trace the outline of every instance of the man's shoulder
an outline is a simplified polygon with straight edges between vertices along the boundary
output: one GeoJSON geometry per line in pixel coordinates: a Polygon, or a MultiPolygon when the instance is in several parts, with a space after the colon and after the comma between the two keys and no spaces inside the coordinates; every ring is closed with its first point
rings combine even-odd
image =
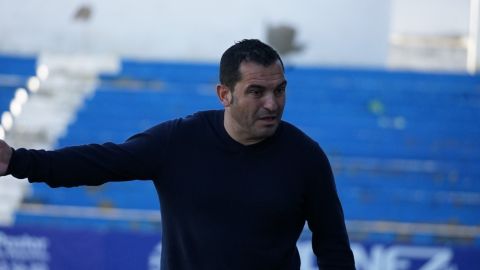
{"type": "Polygon", "coordinates": [[[223,115],[222,110],[211,110],[207,111],[199,111],[189,115],[171,120],[162,124],[169,126],[169,128],[174,135],[179,136],[183,135],[189,137],[193,135],[200,136],[200,134],[208,133],[214,130],[218,129],[219,124],[223,115]]]}
{"type": "Polygon", "coordinates": [[[221,110],[205,110],[203,111],[199,111],[194,113],[190,115],[188,115],[182,118],[181,119],[185,121],[205,121],[203,120],[213,121],[222,115],[223,115],[223,111],[221,110]]]}
{"type": "Polygon", "coordinates": [[[209,110],[207,111],[199,111],[189,115],[174,118],[160,123],[154,126],[153,128],[176,128],[180,127],[183,128],[193,125],[198,124],[204,124],[205,121],[210,122],[214,122],[221,116],[222,112],[221,110],[209,110]]]}
{"type": "Polygon", "coordinates": [[[223,116],[222,111],[218,110],[209,110],[205,111],[199,111],[181,118],[177,119],[177,126],[180,130],[189,131],[192,129],[200,129],[204,130],[209,127],[215,129],[218,124],[223,116]]]}
{"type": "Polygon", "coordinates": [[[210,123],[214,124],[216,119],[221,112],[212,110],[210,111],[200,111],[186,116],[174,118],[167,120],[161,122],[145,130],[142,134],[151,135],[154,137],[162,137],[164,136],[173,137],[177,135],[186,133],[191,135],[197,133],[199,129],[205,128],[206,124],[210,123]]]}
{"type": "Polygon", "coordinates": [[[297,154],[297,161],[303,164],[310,164],[310,168],[317,168],[313,170],[319,169],[318,165],[325,166],[329,166],[328,158],[325,152],[321,146],[316,140],[311,137],[306,133],[296,126],[290,123],[283,121],[282,130],[283,143],[288,145],[289,152],[293,154],[297,154]]]}
{"type": "Polygon", "coordinates": [[[285,138],[297,144],[304,144],[307,146],[311,147],[319,144],[312,138],[302,130],[293,124],[286,121],[282,121],[282,133],[285,138]]]}

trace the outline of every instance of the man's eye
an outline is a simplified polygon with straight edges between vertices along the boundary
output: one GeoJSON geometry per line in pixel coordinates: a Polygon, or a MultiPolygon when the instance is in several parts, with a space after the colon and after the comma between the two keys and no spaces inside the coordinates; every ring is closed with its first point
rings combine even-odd
{"type": "Polygon", "coordinates": [[[284,94],[286,89],[283,87],[281,88],[279,88],[275,90],[275,94],[278,95],[283,95],[284,94]]]}
{"type": "Polygon", "coordinates": [[[258,89],[252,89],[248,92],[256,96],[260,96],[262,95],[262,91],[258,89]]]}

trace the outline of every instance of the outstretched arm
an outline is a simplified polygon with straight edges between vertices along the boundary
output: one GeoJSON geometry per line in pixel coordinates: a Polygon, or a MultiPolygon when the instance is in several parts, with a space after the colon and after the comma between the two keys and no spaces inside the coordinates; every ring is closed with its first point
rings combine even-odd
{"type": "MultiPolygon", "coordinates": [[[[84,185],[99,185],[109,181],[141,180],[154,179],[159,175],[165,158],[173,122],[167,122],[132,137],[122,144],[109,143],[101,144],[93,144],[68,147],[53,151],[20,149],[10,150],[10,157],[3,158],[10,161],[0,163],[6,168],[6,172],[18,178],[27,178],[31,182],[44,182],[52,187],[70,187],[84,185]]],[[[8,154],[7,145],[0,146],[6,150],[0,150],[0,155],[8,154]]]]}

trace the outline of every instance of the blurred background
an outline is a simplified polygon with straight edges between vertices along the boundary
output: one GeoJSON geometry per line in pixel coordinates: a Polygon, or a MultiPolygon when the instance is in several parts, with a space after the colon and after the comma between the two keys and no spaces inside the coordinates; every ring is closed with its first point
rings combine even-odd
{"type": "MultiPolygon", "coordinates": [[[[479,37],[480,0],[384,0],[293,1],[277,0],[231,2],[214,0],[195,1],[123,0],[84,1],[34,0],[0,1],[0,137],[15,147],[52,149],[86,143],[119,142],[159,122],[205,109],[221,109],[215,94],[220,56],[226,48],[245,38],[258,38],[275,47],[284,59],[289,87],[284,119],[295,124],[317,141],[329,156],[334,171],[358,270],[444,270],[477,269],[480,264],[480,116],[479,37]]],[[[158,269],[161,249],[161,219],[157,195],[149,181],[111,183],[96,187],[50,189],[45,184],[33,184],[7,176],[0,179],[0,269],[158,269]]],[[[310,235],[307,228],[298,241],[303,270],[316,269],[310,245],[310,235]]]]}

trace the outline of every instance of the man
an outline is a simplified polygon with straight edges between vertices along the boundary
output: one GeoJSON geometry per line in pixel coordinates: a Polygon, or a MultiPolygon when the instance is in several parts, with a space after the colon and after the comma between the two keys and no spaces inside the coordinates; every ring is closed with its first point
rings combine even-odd
{"type": "Polygon", "coordinates": [[[162,269],[180,270],[185,269],[231,269],[252,270],[280,269],[291,270],[301,268],[296,242],[307,220],[312,233],[312,244],[320,269],[354,269],[354,261],[345,227],[342,209],[338,198],[330,165],[319,145],[292,125],[281,120],[285,102],[286,81],[283,64],[278,54],[269,46],[257,40],[243,40],[229,48],[222,57],[220,65],[220,83],[215,89],[225,110],[199,112],[191,116],[165,122],[132,137],[122,144],[104,143],[70,147],[54,151],[18,149],[14,151],[3,142],[0,145],[0,174],[8,173],[20,178],[28,178],[30,182],[44,182],[52,187],[88,185],[99,185],[109,181],[140,179],[152,179],[159,195],[162,217],[162,269]]]}

